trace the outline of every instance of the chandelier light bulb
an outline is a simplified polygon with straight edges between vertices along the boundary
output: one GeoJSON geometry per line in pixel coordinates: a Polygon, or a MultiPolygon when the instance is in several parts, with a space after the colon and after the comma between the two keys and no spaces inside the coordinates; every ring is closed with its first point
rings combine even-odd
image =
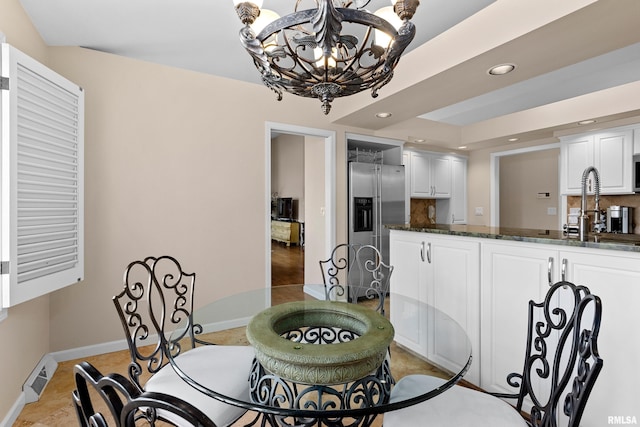
{"type": "Polygon", "coordinates": [[[271,10],[267,9],[261,9],[260,14],[251,26],[251,27],[256,34],[260,33],[265,27],[281,17],[275,12],[271,10]]]}
{"type": "MultiPolygon", "coordinates": [[[[374,14],[390,23],[397,30],[401,27],[403,22],[396,14],[393,9],[393,6],[388,6],[377,10],[374,14]]],[[[387,48],[393,40],[392,36],[388,35],[386,32],[376,29],[374,32],[374,41],[376,45],[383,48],[387,48]]]]}
{"type": "Polygon", "coordinates": [[[332,55],[327,58],[325,58],[322,48],[316,47],[314,50],[314,57],[318,59],[315,63],[316,67],[320,69],[335,69],[337,64],[336,58],[337,54],[337,49],[332,49],[332,55]]]}

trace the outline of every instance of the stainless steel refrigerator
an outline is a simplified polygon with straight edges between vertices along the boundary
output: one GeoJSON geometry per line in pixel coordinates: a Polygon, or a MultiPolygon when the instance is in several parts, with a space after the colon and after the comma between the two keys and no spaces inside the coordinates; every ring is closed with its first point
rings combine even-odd
{"type": "Polygon", "coordinates": [[[405,214],[405,176],[404,165],[386,165],[350,162],[349,170],[349,244],[373,245],[381,252],[383,261],[387,264],[389,263],[389,230],[384,227],[385,224],[404,224],[405,214]]]}

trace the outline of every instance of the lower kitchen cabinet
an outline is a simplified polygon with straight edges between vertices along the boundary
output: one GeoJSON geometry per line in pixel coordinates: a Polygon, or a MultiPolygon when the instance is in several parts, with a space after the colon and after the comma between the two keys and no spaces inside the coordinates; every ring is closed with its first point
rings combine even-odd
{"type": "Polygon", "coordinates": [[[584,413],[581,426],[590,427],[606,425],[610,416],[637,415],[638,401],[636,389],[640,379],[640,372],[635,368],[640,350],[637,328],[640,323],[640,313],[634,304],[640,300],[640,255],[636,253],[580,248],[561,250],[557,246],[515,242],[483,243],[482,248],[481,349],[481,388],[491,392],[512,392],[506,381],[506,374],[521,371],[524,356],[527,330],[527,302],[533,298],[537,303],[545,297],[549,284],[564,279],[578,285],[585,285],[602,300],[602,320],[598,344],[600,355],[604,361],[604,367],[595,385],[584,413]]]}
{"type": "Polygon", "coordinates": [[[500,393],[513,393],[514,389],[506,384],[507,374],[522,371],[524,359],[528,324],[527,312],[529,300],[541,301],[546,294],[550,279],[554,274],[554,252],[534,245],[522,245],[506,243],[482,243],[482,258],[483,262],[481,304],[481,377],[480,386],[486,391],[500,393]]]}
{"type": "Polygon", "coordinates": [[[602,302],[602,319],[598,345],[600,354],[604,361],[603,369],[595,385],[585,411],[581,424],[585,427],[595,427],[610,424],[608,416],[634,416],[640,420],[640,399],[637,389],[640,382],[640,372],[637,367],[640,356],[640,334],[637,329],[640,324],[640,311],[637,306],[640,301],[640,254],[620,251],[584,250],[582,251],[561,251],[560,256],[565,268],[567,280],[587,286],[592,292],[600,297],[602,302]]]}
{"type": "MultiPolygon", "coordinates": [[[[479,385],[479,311],[480,243],[455,237],[435,237],[431,234],[391,231],[390,235],[390,262],[394,269],[391,279],[391,292],[419,300],[431,305],[444,312],[465,330],[471,343],[474,361],[464,379],[479,385]]],[[[396,341],[423,356],[436,365],[449,370],[459,370],[454,357],[460,350],[449,345],[447,329],[457,325],[434,324],[435,319],[428,319],[424,313],[406,306],[390,297],[390,315],[396,329],[396,341]]]]}
{"type": "MultiPolygon", "coordinates": [[[[391,280],[391,292],[419,299],[447,313],[466,330],[473,347],[473,364],[465,379],[490,392],[513,392],[506,382],[507,374],[522,371],[524,359],[528,322],[528,304],[530,300],[543,301],[551,284],[564,279],[573,283],[586,286],[602,300],[602,319],[598,346],[604,365],[587,404],[581,423],[581,427],[598,427],[609,424],[611,419],[640,418],[637,388],[640,383],[640,372],[637,368],[640,352],[640,341],[637,330],[640,323],[640,253],[558,245],[392,230],[390,260],[394,270],[391,280]]],[[[447,368],[447,353],[453,350],[446,347],[446,337],[434,333],[425,314],[412,307],[405,307],[391,296],[390,314],[396,329],[396,341],[421,355],[436,365],[447,368]]],[[[563,414],[558,425],[566,425],[563,414]]],[[[533,384],[543,390],[545,384],[533,384]]]]}
{"type": "Polygon", "coordinates": [[[426,355],[427,351],[426,313],[420,310],[418,306],[402,300],[393,298],[393,294],[402,295],[420,301],[426,301],[426,274],[423,267],[422,255],[424,256],[421,233],[399,232],[390,230],[390,257],[389,262],[394,268],[390,280],[390,317],[395,329],[395,341],[420,355],[426,355]]]}

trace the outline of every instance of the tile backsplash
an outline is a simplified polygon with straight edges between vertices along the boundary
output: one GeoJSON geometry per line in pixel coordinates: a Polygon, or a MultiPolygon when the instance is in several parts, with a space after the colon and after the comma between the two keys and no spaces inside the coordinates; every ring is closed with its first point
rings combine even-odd
{"type": "MultiPolygon", "coordinates": [[[[600,209],[606,211],[607,208],[611,206],[624,206],[633,207],[634,216],[633,220],[634,230],[634,234],[640,234],[640,194],[634,194],[632,195],[602,195],[600,198],[600,209]]],[[[567,196],[567,204],[568,208],[581,208],[581,196],[567,196]]],[[[587,209],[594,209],[594,196],[590,194],[587,198],[587,209]]]]}
{"type": "Polygon", "coordinates": [[[436,222],[436,199],[411,199],[410,201],[410,226],[415,227],[422,227],[427,226],[436,222]],[[432,213],[433,223],[430,218],[430,211],[432,213]]]}

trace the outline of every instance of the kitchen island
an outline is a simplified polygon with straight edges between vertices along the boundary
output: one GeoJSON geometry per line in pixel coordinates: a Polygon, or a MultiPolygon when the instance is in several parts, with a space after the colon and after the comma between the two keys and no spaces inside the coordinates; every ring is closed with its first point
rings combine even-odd
{"type": "Polygon", "coordinates": [[[548,230],[496,227],[465,225],[435,224],[430,226],[390,225],[385,226],[391,230],[416,232],[455,236],[473,237],[478,238],[546,244],[599,249],[618,250],[640,253],[640,235],[630,234],[600,233],[590,233],[587,241],[583,242],[579,240],[578,236],[569,236],[558,230],[548,230]]]}
{"type": "MultiPolygon", "coordinates": [[[[636,388],[640,381],[640,372],[635,367],[640,357],[640,343],[637,330],[640,318],[636,305],[640,298],[640,236],[633,235],[591,234],[586,242],[564,235],[561,231],[520,229],[462,225],[438,225],[419,227],[388,225],[390,232],[390,264],[394,266],[391,282],[391,292],[421,299],[443,311],[462,325],[471,341],[474,360],[466,379],[490,392],[508,393],[514,390],[505,382],[508,373],[521,371],[527,327],[527,305],[529,300],[542,301],[550,284],[563,280],[586,286],[602,299],[603,313],[599,344],[600,354],[604,360],[604,368],[594,388],[581,423],[587,427],[607,425],[609,417],[626,416],[640,418],[640,408],[636,388]]],[[[426,342],[419,332],[428,327],[429,319],[416,312],[414,318],[405,320],[406,328],[396,328],[396,341],[439,366],[446,366],[448,352],[446,336],[435,336],[426,342]]],[[[391,301],[390,316],[407,316],[406,310],[391,301]]]]}

